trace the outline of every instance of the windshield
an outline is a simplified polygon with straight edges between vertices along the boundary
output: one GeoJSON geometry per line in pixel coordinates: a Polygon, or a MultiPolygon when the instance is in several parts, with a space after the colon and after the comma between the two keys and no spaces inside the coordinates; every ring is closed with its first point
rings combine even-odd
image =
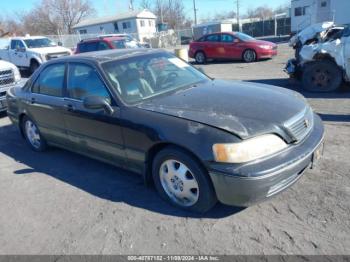
{"type": "Polygon", "coordinates": [[[249,41],[254,40],[256,39],[248,35],[243,33],[238,32],[234,34],[236,35],[234,36],[237,36],[240,40],[245,41],[249,41]]]}
{"type": "Polygon", "coordinates": [[[25,39],[24,41],[28,48],[35,48],[48,47],[52,47],[57,46],[56,43],[47,38],[40,38],[36,39],[25,39]]]}
{"type": "Polygon", "coordinates": [[[112,82],[115,89],[126,103],[135,103],[173,91],[180,90],[193,85],[197,83],[210,80],[209,78],[194,68],[178,58],[167,53],[157,53],[159,54],[144,55],[122,60],[118,60],[105,63],[103,67],[110,81],[112,82]]]}

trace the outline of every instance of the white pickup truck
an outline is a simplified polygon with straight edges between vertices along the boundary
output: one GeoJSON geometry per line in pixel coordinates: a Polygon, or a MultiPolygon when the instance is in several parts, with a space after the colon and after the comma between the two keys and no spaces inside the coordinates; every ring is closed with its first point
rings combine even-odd
{"type": "Polygon", "coordinates": [[[4,112],[7,108],[6,97],[7,90],[16,85],[20,82],[21,78],[20,72],[16,66],[8,62],[0,60],[0,112],[4,112]]]}
{"type": "Polygon", "coordinates": [[[10,62],[14,64],[19,68],[28,69],[33,73],[41,64],[51,59],[72,54],[71,50],[58,45],[49,39],[49,38],[38,36],[33,37],[28,36],[24,37],[17,37],[9,39],[7,45],[2,44],[3,48],[0,51],[0,59],[10,62]]]}

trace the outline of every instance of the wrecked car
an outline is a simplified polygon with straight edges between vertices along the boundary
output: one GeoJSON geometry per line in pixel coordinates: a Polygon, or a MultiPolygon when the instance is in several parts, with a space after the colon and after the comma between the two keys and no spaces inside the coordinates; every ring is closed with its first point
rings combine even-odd
{"type": "Polygon", "coordinates": [[[218,200],[227,205],[248,206],[274,196],[294,184],[308,168],[313,166],[321,156],[324,130],[321,119],[316,115],[303,97],[296,92],[268,85],[211,79],[184,61],[165,51],[148,49],[121,49],[87,53],[51,60],[38,69],[23,88],[11,88],[7,95],[9,117],[19,129],[30,147],[35,151],[43,151],[49,146],[61,147],[141,174],[146,182],[153,183],[161,197],[178,207],[197,212],[205,212],[212,208],[218,200]]]}
{"type": "Polygon", "coordinates": [[[336,25],[332,22],[326,22],[328,23],[316,24],[305,29],[291,39],[289,45],[295,49],[295,58],[288,61],[285,70],[290,76],[301,80],[303,88],[308,91],[315,92],[329,92],[338,89],[344,81],[349,83],[350,79],[350,31],[348,26],[340,26],[336,25]]]}

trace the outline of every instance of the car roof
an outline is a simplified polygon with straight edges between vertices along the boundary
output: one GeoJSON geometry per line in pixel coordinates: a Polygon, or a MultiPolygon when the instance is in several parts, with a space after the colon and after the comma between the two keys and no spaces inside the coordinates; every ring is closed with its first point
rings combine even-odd
{"type": "Polygon", "coordinates": [[[106,37],[99,37],[89,38],[81,40],[78,44],[93,42],[100,41],[100,40],[107,41],[117,41],[115,40],[123,41],[124,39],[123,37],[113,36],[114,37],[110,36],[112,37],[104,36],[106,37]]]}
{"type": "Polygon", "coordinates": [[[91,52],[82,53],[70,56],[61,57],[50,61],[70,62],[79,61],[83,60],[86,61],[101,63],[115,60],[119,60],[134,57],[150,54],[165,53],[167,52],[164,50],[158,49],[140,48],[135,49],[113,49],[101,51],[91,52]]]}

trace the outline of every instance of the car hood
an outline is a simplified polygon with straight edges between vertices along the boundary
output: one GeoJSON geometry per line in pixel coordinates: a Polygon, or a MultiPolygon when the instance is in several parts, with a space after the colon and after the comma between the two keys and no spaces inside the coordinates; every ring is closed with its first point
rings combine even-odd
{"type": "Polygon", "coordinates": [[[142,109],[169,115],[197,122],[219,128],[234,134],[243,139],[266,133],[274,132],[278,129],[283,128],[283,124],[296,115],[305,110],[308,106],[304,98],[299,94],[293,91],[273,86],[246,82],[236,81],[213,80],[198,84],[190,88],[178,91],[170,95],[161,95],[144,101],[136,106],[142,109]]]}
{"type": "Polygon", "coordinates": [[[27,49],[30,51],[42,54],[44,55],[49,54],[58,53],[71,52],[70,50],[64,47],[58,46],[55,46],[51,47],[47,47],[37,48],[33,48],[27,49]]]}
{"type": "Polygon", "coordinates": [[[13,69],[17,68],[16,67],[15,65],[9,62],[2,60],[0,60],[0,70],[13,69]]]}

